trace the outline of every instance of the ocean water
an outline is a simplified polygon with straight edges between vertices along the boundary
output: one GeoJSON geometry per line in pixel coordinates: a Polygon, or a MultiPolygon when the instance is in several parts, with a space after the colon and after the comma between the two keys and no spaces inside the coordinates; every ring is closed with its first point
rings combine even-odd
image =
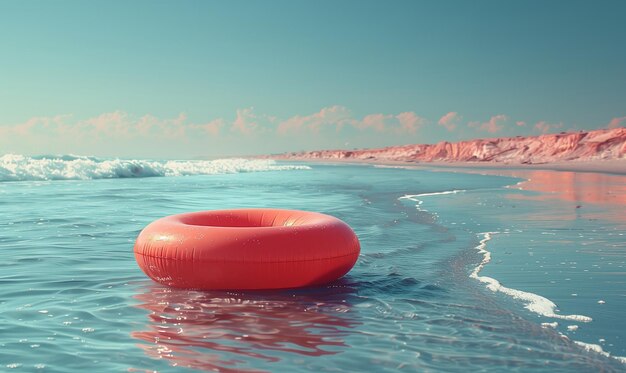
{"type": "Polygon", "coordinates": [[[0,158],[0,371],[47,372],[121,371],[140,372],[218,371],[223,372],[288,371],[292,372],[415,371],[551,371],[625,371],[626,346],[626,276],[626,184],[622,176],[538,171],[534,174],[497,171],[508,176],[453,171],[365,166],[279,163],[258,160],[186,161],[123,161],[71,156],[27,157],[12,155],[0,158]],[[133,242],[142,228],[157,218],[180,212],[243,207],[271,207],[321,211],[350,223],[361,241],[362,253],[354,269],[342,279],[327,286],[296,290],[241,292],[175,290],[154,283],[139,270],[133,258],[133,242]]]}

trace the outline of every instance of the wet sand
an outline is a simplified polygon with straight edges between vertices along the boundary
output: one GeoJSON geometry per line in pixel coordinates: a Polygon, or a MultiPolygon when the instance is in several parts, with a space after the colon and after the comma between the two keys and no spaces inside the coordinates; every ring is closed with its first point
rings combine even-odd
{"type": "Polygon", "coordinates": [[[291,161],[334,164],[368,164],[386,166],[395,166],[429,168],[477,169],[514,170],[542,170],[603,173],[621,175],[626,175],[626,159],[614,160],[577,161],[545,163],[539,164],[500,163],[496,162],[424,162],[398,161],[382,159],[364,159],[342,158],[333,159],[309,158],[297,158],[276,158],[276,160],[283,161],[291,161]]]}
{"type": "Polygon", "coordinates": [[[429,169],[435,171],[446,171],[495,175],[515,177],[526,180],[512,187],[538,193],[532,196],[509,196],[516,199],[551,200],[560,200],[571,204],[573,216],[593,219],[598,214],[587,209],[585,205],[592,205],[603,210],[603,215],[611,217],[614,221],[626,222],[626,215],[623,211],[626,207],[626,159],[616,160],[576,161],[540,164],[507,164],[488,162],[433,162],[423,163],[402,161],[345,159],[295,159],[291,159],[296,161],[331,164],[369,164],[381,167],[393,167],[429,169]]]}

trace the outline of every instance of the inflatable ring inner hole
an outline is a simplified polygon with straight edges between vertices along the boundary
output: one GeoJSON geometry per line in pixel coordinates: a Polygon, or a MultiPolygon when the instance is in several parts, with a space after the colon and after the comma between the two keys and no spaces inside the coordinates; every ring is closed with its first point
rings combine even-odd
{"type": "Polygon", "coordinates": [[[190,225],[212,227],[223,227],[252,228],[298,226],[315,223],[315,219],[311,219],[309,215],[301,215],[290,213],[274,213],[259,211],[260,212],[233,211],[226,212],[203,214],[194,214],[180,219],[181,224],[190,225]]]}

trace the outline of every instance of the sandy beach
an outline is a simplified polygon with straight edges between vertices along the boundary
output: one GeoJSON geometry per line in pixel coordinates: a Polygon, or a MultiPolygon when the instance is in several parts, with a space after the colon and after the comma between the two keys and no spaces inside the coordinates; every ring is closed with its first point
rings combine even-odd
{"type": "Polygon", "coordinates": [[[626,159],[610,160],[572,161],[555,162],[540,164],[501,163],[487,162],[426,162],[398,161],[382,159],[334,159],[304,158],[295,157],[291,158],[274,158],[280,161],[292,161],[331,164],[367,164],[385,166],[412,167],[427,168],[440,168],[463,169],[469,170],[476,169],[509,170],[546,170],[559,171],[582,172],[589,172],[626,175],[626,159]]]}

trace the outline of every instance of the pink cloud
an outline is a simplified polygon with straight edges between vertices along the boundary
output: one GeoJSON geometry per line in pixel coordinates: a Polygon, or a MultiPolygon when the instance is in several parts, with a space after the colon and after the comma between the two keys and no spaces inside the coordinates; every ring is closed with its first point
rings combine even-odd
{"type": "Polygon", "coordinates": [[[283,135],[292,132],[296,133],[307,130],[318,134],[323,125],[334,126],[338,131],[349,121],[350,113],[348,109],[342,106],[335,105],[335,106],[322,108],[319,112],[305,116],[294,116],[278,124],[277,131],[278,133],[283,135]]]}
{"type": "Polygon", "coordinates": [[[109,127],[112,125],[117,125],[125,122],[128,117],[127,113],[119,111],[114,111],[116,112],[104,113],[96,117],[90,118],[82,122],[83,123],[93,126],[97,130],[101,131],[105,131],[107,127],[109,127]]]}
{"type": "Polygon", "coordinates": [[[199,129],[210,135],[214,136],[218,136],[221,130],[224,126],[225,124],[223,119],[219,118],[203,124],[191,125],[193,129],[194,128],[199,129]]]}
{"type": "Polygon", "coordinates": [[[562,128],[563,124],[561,123],[549,123],[545,121],[539,121],[541,122],[537,122],[534,126],[534,128],[543,134],[562,128]]]}
{"type": "MultiPolygon", "coordinates": [[[[34,117],[20,124],[0,126],[0,141],[9,145],[17,139],[33,149],[41,148],[38,143],[57,144],[60,149],[74,149],[69,142],[80,144],[81,149],[90,149],[95,145],[117,144],[121,147],[130,144],[178,144],[182,149],[193,144],[204,144],[207,138],[222,136],[225,141],[234,141],[243,136],[272,146],[271,135],[299,135],[302,141],[308,144],[322,144],[330,139],[344,141],[340,137],[352,136],[356,139],[371,139],[381,136],[401,138],[405,141],[410,141],[408,135],[416,134],[429,121],[413,112],[390,113],[371,113],[367,115],[356,117],[345,106],[333,105],[308,115],[296,115],[283,120],[273,116],[256,113],[252,107],[237,110],[234,119],[226,120],[220,118],[197,122],[191,121],[184,112],[170,118],[160,118],[150,114],[136,116],[120,110],[101,114],[87,119],[77,119],[70,115],[62,115],[50,117],[34,117]],[[355,134],[356,130],[364,132],[364,136],[355,134]],[[349,126],[350,132],[339,133],[349,126]]],[[[504,113],[490,117],[486,122],[474,121],[466,125],[479,130],[494,134],[503,130],[507,124],[530,128],[544,134],[563,127],[562,123],[551,123],[541,121],[534,124],[521,121],[513,122],[504,113]]],[[[457,130],[463,118],[456,112],[448,112],[437,120],[436,124],[451,132],[457,130]]],[[[608,127],[613,128],[626,125],[626,116],[611,119],[608,127]]],[[[293,139],[276,140],[287,144],[293,139]]]]}
{"type": "Polygon", "coordinates": [[[177,117],[170,119],[161,119],[149,114],[144,115],[137,120],[130,119],[128,115],[124,113],[124,121],[117,121],[117,116],[112,117],[112,120],[107,124],[115,130],[120,126],[125,126],[127,133],[123,134],[131,137],[139,135],[142,136],[159,136],[169,138],[185,138],[189,129],[197,128],[197,125],[185,123],[188,119],[186,113],[180,113],[177,117]]]}
{"type": "Polygon", "coordinates": [[[501,114],[490,117],[489,121],[483,123],[479,122],[471,122],[467,124],[471,127],[478,128],[489,133],[496,133],[500,131],[505,127],[501,124],[509,119],[505,114],[501,114]]]}
{"type": "Polygon", "coordinates": [[[626,116],[622,117],[618,117],[614,118],[609,122],[608,127],[608,128],[612,128],[611,129],[620,127],[626,125],[626,116]]]}
{"type": "Polygon", "coordinates": [[[399,127],[397,128],[396,132],[401,133],[408,133],[415,134],[419,128],[427,122],[424,118],[420,117],[413,112],[404,112],[395,116],[399,123],[399,127]]]}
{"type": "Polygon", "coordinates": [[[170,138],[186,138],[186,125],[187,115],[181,112],[177,117],[169,119],[161,119],[151,115],[147,114],[137,119],[133,118],[127,112],[118,111],[107,113],[71,124],[66,124],[60,127],[59,131],[65,134],[72,134],[76,135],[85,134],[92,136],[129,139],[139,136],[152,136],[170,138]]]}
{"type": "Polygon", "coordinates": [[[187,115],[184,113],[180,113],[178,117],[168,120],[164,120],[162,124],[162,128],[163,134],[167,137],[182,138],[186,138],[186,134],[187,126],[184,124],[187,120],[187,115]]]}
{"type": "Polygon", "coordinates": [[[37,118],[32,118],[23,123],[17,125],[12,128],[12,129],[16,134],[25,136],[29,134],[33,129],[35,127],[39,125],[44,125],[44,127],[47,123],[45,118],[35,117],[37,118]]]}
{"type": "Polygon", "coordinates": [[[363,130],[368,129],[373,129],[378,132],[384,132],[387,128],[386,121],[387,121],[394,117],[391,115],[385,115],[380,113],[378,114],[372,114],[365,116],[361,121],[354,123],[355,127],[363,130]]]}
{"type": "Polygon", "coordinates": [[[412,112],[404,112],[396,115],[377,113],[367,115],[359,120],[353,117],[348,109],[342,106],[337,105],[324,108],[318,112],[307,116],[294,116],[284,121],[280,122],[277,128],[277,132],[282,135],[307,131],[313,133],[319,133],[321,129],[325,126],[333,128],[338,132],[344,127],[348,125],[360,130],[371,130],[380,133],[386,132],[397,133],[415,133],[417,130],[426,120],[418,116],[412,112]]]}
{"type": "Polygon", "coordinates": [[[232,123],[231,130],[245,135],[249,135],[256,131],[259,126],[257,121],[257,117],[253,110],[252,106],[251,108],[238,109],[236,113],[236,120],[232,123]]]}
{"type": "Polygon", "coordinates": [[[127,113],[118,110],[113,112],[105,113],[101,114],[98,116],[87,119],[71,125],[65,126],[60,130],[69,134],[76,134],[82,132],[88,132],[92,135],[96,136],[119,137],[126,138],[131,137],[131,126],[130,119],[127,113]]]}
{"type": "Polygon", "coordinates": [[[155,128],[159,126],[160,120],[156,117],[148,114],[141,117],[138,121],[136,125],[137,130],[141,135],[146,136],[150,135],[155,128]]]}
{"type": "Polygon", "coordinates": [[[366,130],[370,129],[380,133],[385,132],[399,134],[407,133],[412,134],[416,132],[426,121],[424,118],[418,116],[413,112],[405,112],[395,115],[378,113],[365,116],[362,120],[354,120],[350,123],[356,128],[362,130],[366,130]]]}
{"type": "Polygon", "coordinates": [[[438,124],[446,128],[450,132],[455,130],[458,124],[462,117],[456,112],[449,112],[443,116],[439,119],[438,124]]]}
{"type": "Polygon", "coordinates": [[[185,113],[181,113],[175,118],[163,119],[147,114],[137,119],[122,111],[115,111],[82,120],[72,120],[72,115],[62,115],[51,117],[34,117],[25,122],[11,126],[3,126],[2,133],[8,135],[31,136],[61,136],[67,138],[95,140],[107,138],[112,139],[131,139],[139,137],[187,139],[190,135],[187,131],[198,131],[213,134],[218,134],[221,127],[220,119],[204,124],[195,124],[187,123],[188,119],[185,113]]]}
{"type": "Polygon", "coordinates": [[[52,117],[34,117],[27,120],[26,122],[14,125],[14,126],[5,127],[5,132],[24,136],[29,134],[35,131],[44,131],[48,129],[57,127],[63,124],[64,121],[71,117],[71,115],[59,115],[52,117]]]}

